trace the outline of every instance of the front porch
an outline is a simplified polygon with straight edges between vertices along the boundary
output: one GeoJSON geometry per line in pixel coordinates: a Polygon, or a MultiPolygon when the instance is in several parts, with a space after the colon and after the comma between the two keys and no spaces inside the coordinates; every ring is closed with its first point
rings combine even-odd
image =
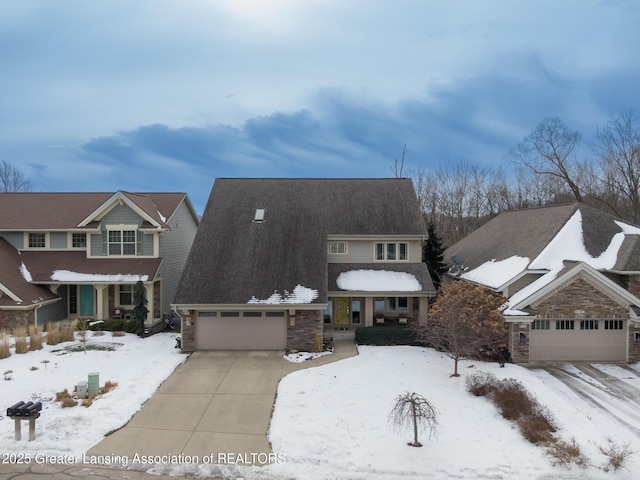
{"type": "Polygon", "coordinates": [[[416,322],[424,323],[428,317],[428,297],[386,296],[375,297],[371,296],[332,296],[328,298],[327,307],[324,312],[324,330],[352,330],[359,327],[382,326],[401,326],[416,322]]]}

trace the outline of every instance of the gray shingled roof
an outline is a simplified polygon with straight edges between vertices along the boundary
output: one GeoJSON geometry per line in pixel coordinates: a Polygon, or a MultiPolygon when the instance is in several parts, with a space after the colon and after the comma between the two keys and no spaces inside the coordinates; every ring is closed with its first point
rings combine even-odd
{"type": "MultiPolygon", "coordinates": [[[[452,255],[460,255],[465,259],[464,266],[471,270],[490,260],[500,261],[518,255],[534,260],[555,236],[576,211],[580,210],[582,217],[582,226],[586,251],[593,257],[598,257],[609,245],[614,235],[623,231],[615,222],[616,218],[587,205],[579,203],[561,205],[503,212],[487,223],[463,239],[447,249],[445,253],[445,262],[450,264],[452,255]]],[[[615,270],[634,270],[639,265],[640,245],[634,235],[628,235],[620,252],[615,270]]]]}
{"type": "Polygon", "coordinates": [[[20,298],[21,302],[16,302],[13,298],[4,293],[0,292],[0,307],[9,306],[33,307],[33,306],[46,301],[57,299],[57,295],[53,294],[48,288],[32,284],[27,281],[21,272],[20,268],[23,262],[23,258],[17,250],[3,238],[0,236],[0,266],[0,283],[14,295],[20,298]]]}
{"type": "Polygon", "coordinates": [[[325,303],[327,298],[327,270],[326,247],[327,235],[426,235],[426,229],[411,181],[407,179],[217,179],[214,184],[185,268],[174,302],[178,304],[245,304],[253,297],[266,300],[276,290],[282,294],[285,290],[292,291],[298,284],[318,291],[319,297],[314,302],[325,303]],[[256,209],[266,209],[264,222],[257,223],[253,221],[256,209]]]}
{"type": "MultiPolygon", "coordinates": [[[[52,193],[30,192],[0,193],[0,230],[25,230],[30,229],[61,230],[75,228],[88,216],[113,196],[116,192],[80,192],[66,193],[58,192],[52,193]]],[[[155,192],[139,193],[121,192],[129,199],[150,216],[162,224],[158,211],[167,219],[173,214],[182,200],[186,197],[186,193],[159,193],[155,192]]]]}

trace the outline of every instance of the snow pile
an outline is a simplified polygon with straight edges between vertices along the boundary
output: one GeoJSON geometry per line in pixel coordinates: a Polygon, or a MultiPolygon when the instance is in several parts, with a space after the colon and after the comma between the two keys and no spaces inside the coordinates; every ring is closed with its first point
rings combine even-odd
{"type": "Polygon", "coordinates": [[[0,444],[3,452],[59,455],[64,454],[75,456],[81,455],[103,439],[106,434],[123,426],[160,385],[187,357],[174,347],[176,335],[158,334],[145,338],[130,334],[120,337],[113,337],[107,332],[102,336],[89,336],[86,353],[82,351],[80,342],[67,342],[52,346],[44,344],[43,349],[25,354],[13,354],[8,358],[0,360],[0,369],[4,374],[3,387],[0,391],[0,404],[4,409],[20,401],[39,401],[43,403],[42,415],[37,421],[37,441],[28,442],[24,440],[18,441],[14,441],[14,422],[2,417],[6,410],[0,411],[0,444]],[[118,387],[96,399],[90,407],[61,408],[60,403],[55,402],[55,394],[66,389],[71,393],[79,381],[87,381],[88,373],[98,372],[100,387],[107,381],[116,382],[118,387]]]}
{"type": "Polygon", "coordinates": [[[318,298],[319,295],[317,290],[308,288],[298,284],[291,293],[286,289],[282,295],[276,291],[268,298],[263,300],[257,299],[254,295],[248,302],[248,304],[307,304],[318,298]]]}
{"type": "Polygon", "coordinates": [[[498,261],[494,259],[483,264],[471,271],[461,275],[462,278],[494,288],[497,288],[503,285],[526,269],[529,263],[529,258],[517,256],[513,256],[504,260],[498,261]]]}
{"type": "Polygon", "coordinates": [[[73,272],[68,270],[55,270],[51,276],[51,280],[65,282],[133,282],[142,281],[144,282],[148,280],[148,275],[118,274],[90,274],[73,272]]]}
{"type": "Polygon", "coordinates": [[[343,272],[337,277],[337,285],[341,290],[370,292],[381,291],[421,291],[422,287],[414,275],[408,273],[391,271],[377,270],[369,270],[362,269],[343,272]]]}

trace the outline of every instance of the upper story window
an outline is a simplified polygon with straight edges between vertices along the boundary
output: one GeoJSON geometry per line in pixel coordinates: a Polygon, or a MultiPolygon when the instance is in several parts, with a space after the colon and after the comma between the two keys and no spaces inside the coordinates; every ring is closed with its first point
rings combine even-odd
{"type": "Polygon", "coordinates": [[[339,241],[331,241],[333,242],[329,242],[329,247],[328,249],[330,254],[346,254],[348,253],[347,246],[347,242],[339,241]]]}
{"type": "Polygon", "coordinates": [[[108,230],[107,234],[108,250],[108,255],[136,255],[136,230],[108,230]]]}
{"type": "Polygon", "coordinates": [[[408,260],[408,244],[405,242],[387,242],[383,243],[381,242],[375,244],[375,261],[404,261],[408,260]]]}
{"type": "Polygon", "coordinates": [[[72,247],[75,248],[86,248],[87,246],[87,238],[86,233],[73,233],[72,236],[72,247]]]}
{"type": "Polygon", "coordinates": [[[28,233],[28,248],[46,248],[46,233],[28,233]]]}

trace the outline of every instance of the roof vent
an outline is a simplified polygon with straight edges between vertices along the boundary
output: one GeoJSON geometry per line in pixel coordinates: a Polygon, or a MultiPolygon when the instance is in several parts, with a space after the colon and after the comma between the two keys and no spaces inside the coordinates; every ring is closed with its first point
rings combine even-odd
{"type": "Polygon", "coordinates": [[[254,219],[253,221],[256,223],[261,223],[264,221],[265,213],[265,209],[258,208],[257,210],[256,208],[254,219]]]}

